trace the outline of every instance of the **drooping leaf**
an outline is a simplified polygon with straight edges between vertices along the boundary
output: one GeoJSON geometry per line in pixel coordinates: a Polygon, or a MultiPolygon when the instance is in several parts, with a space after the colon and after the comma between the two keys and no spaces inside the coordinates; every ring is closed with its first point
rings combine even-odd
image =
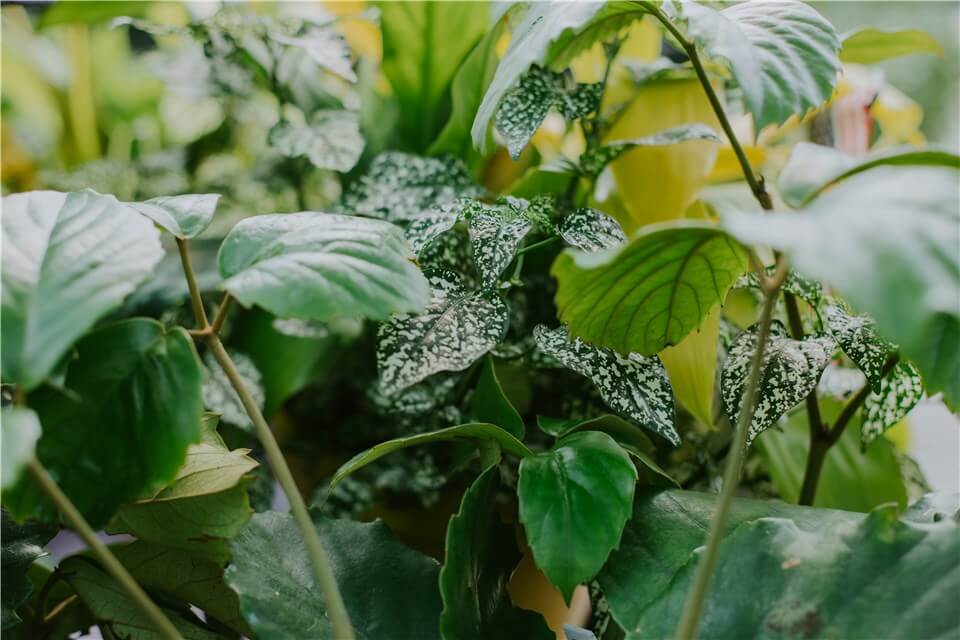
{"type": "Polygon", "coordinates": [[[470,409],[473,418],[478,422],[487,422],[499,426],[517,438],[522,439],[525,432],[525,426],[523,420],[504,392],[496,374],[493,359],[488,357],[484,363],[471,400],[470,409]]]}
{"type": "MultiPolygon", "coordinates": [[[[167,330],[154,320],[132,319],[105,326],[89,333],[76,344],[76,358],[70,362],[62,387],[44,386],[29,395],[30,406],[38,413],[43,430],[36,452],[38,458],[93,527],[104,525],[120,504],[134,499],[172,479],[184,460],[188,445],[200,438],[201,396],[201,367],[190,336],[181,328],[167,330]]],[[[24,477],[16,486],[4,493],[4,505],[19,517],[33,516],[55,521],[59,513],[30,478],[24,477]]]]}
{"type": "Polygon", "coordinates": [[[943,56],[943,49],[939,42],[928,32],[918,29],[883,30],[874,28],[865,28],[843,35],[840,60],[847,63],[871,64],[898,57],[919,54],[928,54],[943,56]]]}
{"type": "Polygon", "coordinates": [[[883,378],[883,368],[888,358],[896,352],[897,346],[877,335],[874,321],[868,316],[858,316],[850,314],[839,301],[833,301],[825,310],[826,323],[831,333],[844,352],[863,372],[875,392],[879,392],[883,378]]]}
{"type": "Polygon", "coordinates": [[[163,255],[158,232],[148,220],[114,198],[88,191],[67,194],[48,191],[37,191],[3,197],[2,236],[2,368],[4,381],[20,384],[28,391],[40,384],[76,340],[104,315],[118,306],[151,272],[163,255]]]}
{"type": "MultiPolygon", "coordinates": [[[[225,372],[209,351],[204,357],[205,371],[205,378],[202,389],[204,408],[219,415],[221,420],[253,433],[254,427],[252,422],[225,372]]],[[[227,350],[249,394],[260,409],[264,408],[265,394],[261,374],[247,354],[233,350],[227,350]]]]}
{"type": "Polygon", "coordinates": [[[675,411],[670,383],[663,365],[656,356],[646,357],[634,353],[624,356],[611,350],[590,345],[577,338],[571,340],[564,328],[549,329],[540,324],[534,330],[535,341],[539,349],[566,367],[591,380],[608,406],[622,416],[660,435],[676,446],[681,441],[675,427],[675,411]]]}
{"type": "Polygon", "coordinates": [[[790,0],[782,2],[756,2],[735,4],[719,11],[693,2],[675,2],[665,6],[669,13],[683,24],[687,33],[708,58],[720,58],[727,62],[737,83],[743,91],[746,105],[752,115],[758,131],[770,124],[779,125],[794,115],[802,116],[827,101],[833,92],[840,69],[839,51],[840,41],[832,25],[815,10],[802,2],[790,0]]]}
{"type": "Polygon", "coordinates": [[[559,226],[558,232],[567,244],[583,251],[596,251],[616,247],[626,242],[627,238],[620,225],[615,219],[599,211],[589,208],[578,208],[563,219],[559,226]]]}
{"type": "Polygon", "coordinates": [[[0,551],[0,593],[2,593],[0,611],[0,628],[6,630],[17,624],[20,620],[16,610],[30,595],[33,589],[31,582],[27,577],[27,571],[36,559],[47,554],[43,547],[57,534],[57,527],[33,521],[17,524],[5,508],[2,512],[2,525],[0,551]]]}
{"type": "Polygon", "coordinates": [[[510,201],[494,205],[487,205],[475,200],[461,213],[468,221],[468,227],[473,253],[474,262],[479,273],[482,287],[495,288],[503,271],[510,264],[524,237],[534,228],[534,223],[517,204],[510,201]]]}
{"type": "Polygon", "coordinates": [[[554,635],[539,614],[514,607],[506,587],[522,556],[517,547],[513,528],[500,520],[496,506],[497,492],[500,486],[499,469],[491,465],[469,488],[462,499],[459,512],[451,518],[446,535],[445,562],[440,574],[440,590],[444,605],[440,620],[441,637],[447,640],[482,640],[486,638],[509,636],[543,640],[552,639],[554,635]]]}
{"type": "Polygon", "coordinates": [[[520,466],[518,488],[520,521],[523,525],[537,565],[568,601],[577,585],[593,578],[601,568],[612,550],[618,546],[623,528],[630,515],[637,473],[627,453],[607,434],[596,431],[586,431],[567,436],[549,451],[524,458],[520,466]]]}
{"type": "Polygon", "coordinates": [[[331,478],[330,487],[335,486],[350,474],[384,456],[404,448],[435,442],[463,439],[479,441],[488,440],[494,442],[505,451],[521,458],[532,455],[528,448],[508,431],[496,425],[483,423],[472,423],[445,428],[431,432],[399,438],[381,443],[356,455],[341,466],[331,478]]]}
{"type": "Polygon", "coordinates": [[[2,464],[0,464],[0,487],[4,490],[13,486],[20,477],[26,465],[34,456],[36,444],[41,435],[41,427],[38,417],[32,409],[10,405],[3,407],[0,411],[0,428],[2,428],[2,464]]]}
{"type": "MultiPolygon", "coordinates": [[[[950,559],[960,552],[960,536],[952,519],[926,525],[897,519],[896,508],[886,505],[866,515],[800,507],[769,501],[735,499],[698,635],[703,638],[851,638],[948,637],[956,631],[956,615],[950,604],[960,596],[960,568],[950,559]]],[[[693,577],[705,531],[715,507],[716,495],[676,491],[640,495],[620,546],[599,578],[615,620],[627,631],[630,639],[672,637],[693,577]]]]}
{"type": "Polygon", "coordinates": [[[433,292],[431,301],[425,312],[419,315],[399,315],[381,326],[378,335],[377,358],[381,392],[389,396],[440,371],[460,371],[468,367],[494,347],[503,336],[508,320],[508,309],[498,293],[470,293],[462,286],[457,275],[451,272],[437,272],[430,275],[430,282],[433,292]]]}
{"type": "Polygon", "coordinates": [[[910,362],[899,362],[880,382],[879,389],[869,395],[864,403],[861,433],[863,445],[868,445],[886,430],[900,422],[923,397],[923,384],[919,371],[910,362]]]}
{"type": "MultiPolygon", "coordinates": [[[[780,321],[772,321],[761,368],[756,407],[749,427],[748,442],[772,425],[786,412],[815,390],[822,374],[836,348],[836,343],[828,336],[817,336],[799,340],[791,339],[780,321]]],[[[736,338],[730,348],[721,373],[721,395],[725,411],[732,424],[738,424],[746,384],[757,339],[758,326],[754,325],[736,338]]]]}
{"type": "Polygon", "coordinates": [[[550,272],[559,280],[556,299],[560,319],[569,324],[571,333],[589,342],[625,353],[655,354],[667,346],[678,344],[685,336],[698,327],[714,305],[722,303],[728,290],[747,268],[748,262],[746,251],[728,235],[716,227],[701,223],[680,222],[652,228],[633,237],[626,246],[593,253],[565,252],[558,257],[550,272]]]}
{"type": "Polygon", "coordinates": [[[607,142],[604,145],[585,152],[580,159],[580,168],[586,175],[596,178],[608,164],[623,154],[637,147],[646,146],[664,146],[692,140],[707,140],[717,142],[722,141],[717,133],[710,127],[704,124],[694,123],[673,127],[652,135],[637,138],[607,142]]]}
{"type": "Polygon", "coordinates": [[[218,258],[220,274],[224,278],[223,287],[245,305],[259,305],[278,316],[322,320],[338,317],[363,317],[382,320],[394,313],[421,311],[429,299],[429,289],[426,280],[411,260],[412,255],[400,229],[387,222],[358,217],[312,212],[255,216],[243,220],[232,229],[222,244],[218,258]]]}
{"type": "Polygon", "coordinates": [[[960,230],[960,215],[955,194],[960,172],[951,167],[878,167],[849,176],[812,201],[801,215],[729,215],[724,224],[744,242],[771,246],[786,251],[799,271],[830,284],[855,308],[874,317],[879,334],[899,345],[903,356],[919,366],[929,392],[943,391],[947,403],[960,406],[960,359],[947,356],[960,350],[960,258],[954,242],[960,230]]]}
{"type": "Polygon", "coordinates": [[[408,221],[441,205],[451,203],[462,197],[480,197],[484,192],[473,181],[463,163],[453,157],[429,158],[398,152],[387,152],[379,155],[373,160],[367,173],[353,183],[343,196],[341,206],[342,210],[348,213],[379,218],[394,222],[408,221]]]}
{"type": "Polygon", "coordinates": [[[178,238],[192,238],[198,235],[208,227],[213,218],[220,196],[216,194],[189,194],[185,195],[157,197],[143,202],[132,202],[126,203],[178,238]]]}
{"type": "Polygon", "coordinates": [[[283,119],[269,131],[269,144],[285,156],[293,158],[306,157],[315,168],[346,172],[355,167],[364,147],[364,140],[360,131],[359,118],[356,113],[344,110],[318,110],[312,114],[309,124],[297,125],[283,119]]]}
{"type": "MultiPolygon", "coordinates": [[[[377,640],[387,637],[399,640],[428,640],[439,637],[438,622],[442,606],[438,586],[439,564],[433,559],[407,548],[394,538],[384,522],[362,523],[344,520],[322,520],[317,523],[317,530],[330,558],[334,575],[358,640],[377,640]]],[[[300,533],[291,515],[275,512],[255,514],[249,524],[231,544],[234,560],[226,570],[226,582],[239,595],[241,612],[260,640],[334,640],[327,616],[300,533]]]]}
{"type": "Polygon", "coordinates": [[[557,73],[535,64],[521,76],[516,86],[505,93],[493,123],[506,142],[511,158],[517,159],[542,122],[551,108],[555,108],[570,122],[597,110],[602,93],[603,85],[599,83],[590,84],[576,83],[563,73],[557,73]]]}

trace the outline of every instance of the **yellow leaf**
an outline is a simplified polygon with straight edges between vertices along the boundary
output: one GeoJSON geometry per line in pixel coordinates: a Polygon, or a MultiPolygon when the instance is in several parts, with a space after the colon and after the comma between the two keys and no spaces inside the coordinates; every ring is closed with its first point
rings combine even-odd
{"type": "Polygon", "coordinates": [[[679,403],[701,423],[710,428],[713,424],[713,403],[717,361],[717,349],[721,312],[721,308],[718,304],[704,319],[699,329],[691,333],[678,344],[663,350],[659,355],[665,366],[670,377],[674,393],[679,403]]]}

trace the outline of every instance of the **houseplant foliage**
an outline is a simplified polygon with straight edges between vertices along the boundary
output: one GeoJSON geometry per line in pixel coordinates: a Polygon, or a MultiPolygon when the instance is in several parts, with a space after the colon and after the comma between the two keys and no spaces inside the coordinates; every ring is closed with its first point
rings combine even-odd
{"type": "Polygon", "coordinates": [[[60,638],[96,625],[106,638],[541,638],[940,637],[956,632],[960,577],[957,497],[927,493],[922,474],[889,435],[926,393],[960,405],[959,157],[927,146],[848,149],[840,144],[844,65],[941,51],[923,31],[838,33],[815,9],[797,1],[714,5],[642,1],[598,3],[387,3],[357,11],[300,4],[206,10],[134,3],[55,4],[33,21],[19,8],[4,7],[4,34],[66,66],[41,72],[16,55],[4,107],[2,374],[3,630],[13,638],[60,638]],[[90,549],[52,563],[43,549],[62,527],[78,533],[90,549]],[[129,90],[90,81],[90,55],[104,49],[102,78],[152,77],[129,90]],[[524,570],[547,586],[539,606],[520,590],[524,570]],[[579,597],[590,599],[590,617],[556,615],[579,597]],[[96,530],[129,536],[106,546],[96,530]]]}

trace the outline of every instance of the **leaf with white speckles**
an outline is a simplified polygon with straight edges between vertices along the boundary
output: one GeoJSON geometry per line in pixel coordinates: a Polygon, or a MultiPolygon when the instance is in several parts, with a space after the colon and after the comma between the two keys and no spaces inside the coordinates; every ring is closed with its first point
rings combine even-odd
{"type": "MultiPolygon", "coordinates": [[[[752,441],[758,435],[773,424],[788,410],[800,402],[815,389],[823,372],[836,348],[833,338],[826,336],[811,337],[804,340],[795,340],[788,337],[785,329],[780,322],[773,320],[762,363],[757,405],[749,428],[748,441],[752,441]]],[[[739,335],[731,346],[721,374],[721,393],[724,409],[731,423],[737,424],[744,390],[756,344],[758,326],[754,325],[739,335]]]]}
{"type": "Polygon", "coordinates": [[[838,302],[834,300],[826,308],[826,322],[832,334],[844,352],[865,374],[874,392],[880,393],[883,379],[883,368],[888,357],[896,351],[897,347],[877,334],[873,319],[865,315],[855,316],[851,314],[838,302]]]}
{"type": "Polygon", "coordinates": [[[350,171],[358,161],[364,146],[364,140],[360,131],[358,114],[344,110],[319,110],[313,114],[308,125],[296,125],[286,120],[282,120],[269,131],[269,144],[287,157],[307,157],[314,167],[343,172],[350,171]]]}
{"type": "Polygon", "coordinates": [[[919,402],[923,395],[923,383],[919,372],[915,366],[908,362],[899,362],[880,383],[879,390],[869,395],[864,404],[861,437],[863,445],[867,445],[906,416],[913,407],[919,402]]]}
{"type": "Polygon", "coordinates": [[[626,242],[626,236],[618,222],[613,218],[599,211],[589,208],[579,208],[564,218],[559,227],[559,233],[566,243],[576,248],[587,251],[595,251],[620,245],[626,242]]]}
{"type": "Polygon", "coordinates": [[[534,330],[534,337],[540,350],[559,361],[562,365],[591,380],[608,406],[620,415],[660,435],[675,445],[680,444],[680,438],[675,428],[675,410],[671,385],[663,364],[657,356],[645,357],[635,353],[624,356],[613,351],[588,344],[577,338],[571,341],[564,327],[551,329],[539,324],[534,330]]]}
{"type": "Polygon", "coordinates": [[[628,151],[637,147],[664,146],[676,144],[692,140],[707,140],[717,142],[722,141],[717,133],[707,125],[699,123],[689,123],[661,131],[652,135],[631,139],[613,141],[584,153],[580,159],[580,166],[582,171],[589,176],[596,178],[609,163],[628,151]]]}
{"type": "Polygon", "coordinates": [[[493,348],[504,335],[508,319],[508,310],[503,300],[497,294],[472,293],[466,290],[454,272],[434,272],[429,275],[432,292],[432,300],[424,313],[419,315],[399,315],[381,326],[378,336],[377,357],[381,392],[388,396],[406,388],[440,371],[462,371],[493,348]]]}
{"type": "MultiPolygon", "coordinates": [[[[204,358],[206,373],[202,389],[204,407],[209,411],[219,414],[221,421],[237,426],[250,433],[254,433],[254,427],[240,399],[223,370],[215,360],[209,351],[204,358]]],[[[265,394],[261,373],[251,358],[244,353],[230,350],[230,355],[248,391],[258,406],[262,409],[265,401],[265,394]]]]}
{"type": "Polygon", "coordinates": [[[473,202],[462,214],[468,221],[470,238],[473,249],[473,256],[483,287],[492,288],[498,284],[500,275],[513,258],[523,239],[535,226],[524,214],[518,203],[506,202],[494,205],[487,205],[480,202],[473,202]]]}
{"type": "MultiPolygon", "coordinates": [[[[822,287],[820,283],[805,277],[791,270],[780,289],[798,297],[816,307],[821,301],[823,297],[822,287]]],[[[751,272],[739,277],[733,288],[751,288],[763,290],[756,272],[751,272]]],[[[766,276],[772,276],[775,270],[773,266],[765,268],[766,276]]]]}
{"type": "Polygon", "coordinates": [[[506,93],[494,120],[495,127],[505,139],[511,157],[517,159],[546,116],[551,107],[556,107],[567,120],[574,120],[597,110],[602,92],[602,84],[577,84],[564,75],[539,66],[534,65],[520,78],[516,86],[506,93]]]}
{"type": "Polygon", "coordinates": [[[461,212],[467,203],[460,201],[443,204],[432,210],[424,212],[409,222],[405,230],[405,235],[412,250],[419,256],[431,242],[447,231],[453,228],[461,218],[461,212]]]}

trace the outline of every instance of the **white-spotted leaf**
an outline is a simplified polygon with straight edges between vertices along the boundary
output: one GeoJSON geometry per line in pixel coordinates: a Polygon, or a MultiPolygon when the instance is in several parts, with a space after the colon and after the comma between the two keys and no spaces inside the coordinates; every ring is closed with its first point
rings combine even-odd
{"type": "Polygon", "coordinates": [[[881,381],[878,390],[868,396],[864,404],[861,437],[864,446],[868,445],[885,431],[902,420],[923,397],[923,384],[919,371],[910,362],[899,362],[881,381]]]}
{"type": "Polygon", "coordinates": [[[558,231],[563,240],[570,246],[585,251],[597,251],[618,246],[626,242],[626,235],[618,222],[613,218],[604,213],[594,209],[584,207],[577,209],[565,217],[560,224],[558,231]]]}
{"type": "Polygon", "coordinates": [[[352,169],[359,159],[364,146],[364,140],[360,131],[358,114],[344,110],[319,110],[313,114],[308,124],[296,125],[286,120],[282,120],[269,131],[269,144],[288,157],[306,157],[315,168],[346,172],[352,169]]]}
{"type": "Polygon", "coordinates": [[[875,393],[880,393],[883,376],[883,368],[888,358],[896,352],[897,347],[877,334],[874,321],[868,316],[850,314],[839,301],[833,301],[825,308],[826,323],[831,333],[844,352],[864,373],[875,393]]]}

